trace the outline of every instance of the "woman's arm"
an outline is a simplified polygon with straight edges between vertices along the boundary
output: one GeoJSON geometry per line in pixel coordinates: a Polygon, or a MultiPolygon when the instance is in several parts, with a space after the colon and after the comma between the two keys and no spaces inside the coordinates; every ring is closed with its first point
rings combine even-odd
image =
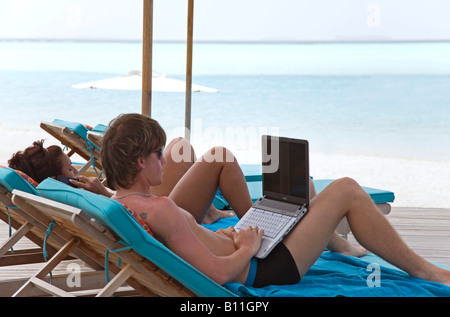
{"type": "Polygon", "coordinates": [[[113,194],[107,190],[107,189],[101,182],[98,178],[94,177],[89,177],[81,175],[78,176],[79,181],[73,180],[75,179],[70,179],[69,181],[78,187],[92,192],[98,194],[108,197],[111,197],[113,194]]]}

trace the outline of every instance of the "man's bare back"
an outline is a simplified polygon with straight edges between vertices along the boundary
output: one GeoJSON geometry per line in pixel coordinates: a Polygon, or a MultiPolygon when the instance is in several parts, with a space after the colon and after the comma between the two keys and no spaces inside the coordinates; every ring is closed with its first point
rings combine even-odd
{"type": "MultiPolygon", "coordinates": [[[[189,263],[193,263],[190,256],[191,252],[182,252],[187,248],[196,246],[189,245],[186,239],[180,242],[178,237],[173,234],[179,230],[183,232],[187,229],[212,253],[217,256],[228,256],[234,253],[237,249],[233,239],[234,229],[231,227],[227,229],[221,229],[216,232],[210,230],[197,223],[195,219],[190,213],[176,205],[170,198],[164,197],[158,197],[150,195],[144,195],[137,193],[133,193],[122,197],[115,197],[118,201],[132,209],[135,212],[148,224],[157,239],[189,263]]],[[[246,265],[243,270],[234,281],[239,281],[244,282],[247,275],[249,265],[246,265]]],[[[179,237],[184,237],[185,233],[179,237]]]]}

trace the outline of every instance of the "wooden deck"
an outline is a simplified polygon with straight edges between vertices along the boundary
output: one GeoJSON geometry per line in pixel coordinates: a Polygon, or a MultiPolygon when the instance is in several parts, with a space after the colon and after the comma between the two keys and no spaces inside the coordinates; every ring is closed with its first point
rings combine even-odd
{"type": "MultiPolygon", "coordinates": [[[[387,217],[392,224],[410,247],[427,260],[450,266],[450,209],[435,209],[405,208],[393,207],[391,212],[387,217]]],[[[6,266],[0,267],[0,282],[10,280],[21,279],[30,277],[37,271],[41,264],[37,264],[6,266]]],[[[0,220],[0,242],[8,238],[8,225],[0,220]]],[[[28,240],[24,239],[16,245],[14,249],[18,250],[36,246],[28,240]]],[[[54,275],[70,273],[66,264],[61,264],[53,273],[54,275]]],[[[71,260],[78,264],[83,271],[91,270],[78,260],[71,260]]],[[[349,233],[349,240],[354,242],[354,237],[349,233]]]]}

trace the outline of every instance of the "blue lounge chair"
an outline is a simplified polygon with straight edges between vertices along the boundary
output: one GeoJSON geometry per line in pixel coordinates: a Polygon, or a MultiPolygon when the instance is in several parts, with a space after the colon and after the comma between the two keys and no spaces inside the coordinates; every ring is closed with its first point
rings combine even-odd
{"type": "MultiPolygon", "coordinates": [[[[24,264],[44,262],[46,257],[50,257],[55,254],[61,245],[65,243],[64,237],[57,234],[53,235],[51,239],[46,239],[46,232],[51,219],[34,211],[29,212],[25,212],[14,204],[12,200],[12,190],[19,190],[34,196],[39,195],[35,187],[37,183],[24,173],[5,167],[0,167],[0,202],[0,217],[5,223],[9,224],[11,234],[9,238],[3,242],[0,248],[0,266],[24,264]],[[36,246],[40,248],[32,247],[29,249],[13,250],[14,245],[24,237],[26,237],[37,245],[36,246]],[[13,234],[12,229],[16,229],[13,234]],[[44,244],[46,246],[44,253],[44,244]]],[[[86,263],[94,269],[98,270],[103,268],[100,264],[79,250],[75,250],[73,254],[82,259],[86,263]]]]}
{"type": "MultiPolygon", "coordinates": [[[[5,266],[36,263],[42,263],[56,255],[58,251],[71,240],[72,235],[63,228],[57,224],[53,227],[51,235],[49,235],[49,225],[53,220],[34,207],[28,205],[26,210],[18,207],[12,200],[13,191],[39,199],[39,194],[35,187],[36,183],[26,175],[10,168],[0,167],[0,212],[0,218],[16,230],[9,238],[2,242],[0,249],[0,266],[5,266]],[[24,236],[35,243],[37,247],[10,251],[24,236]]],[[[72,260],[74,255],[90,267],[93,271],[88,272],[87,277],[83,277],[83,288],[95,287],[106,284],[104,269],[104,258],[99,258],[97,254],[88,246],[81,244],[72,249],[70,253],[58,254],[58,260],[72,260]]],[[[20,280],[0,282],[1,296],[11,296],[18,290],[20,280]]],[[[66,286],[66,276],[54,277],[52,289],[57,285],[66,286]]],[[[41,296],[47,293],[32,289],[28,296],[41,296]]],[[[129,282],[140,290],[142,294],[147,294],[136,281],[129,282]]],[[[110,271],[117,274],[120,270],[115,265],[110,265],[110,271]]],[[[50,261],[44,267],[55,266],[54,261],[50,261]]],[[[49,282],[40,281],[41,287],[47,285],[49,282]]],[[[41,278],[48,278],[46,273],[41,278]]],[[[82,288],[75,288],[77,292],[82,288]]],[[[23,280],[24,286],[27,280],[23,280]]]]}
{"type": "MultiPolygon", "coordinates": [[[[34,207],[54,218],[59,225],[65,228],[69,228],[69,221],[80,227],[85,233],[74,233],[74,230],[67,229],[81,241],[94,239],[105,244],[103,249],[108,249],[110,254],[116,253],[120,256],[131,276],[141,281],[140,275],[144,275],[149,281],[142,280],[143,285],[151,284],[153,279],[154,287],[150,290],[158,295],[180,295],[185,296],[189,295],[206,296],[235,296],[232,292],[210,279],[180,258],[151,236],[123,205],[109,198],[71,187],[52,179],[46,179],[37,188],[40,195],[49,199],[45,200],[33,195],[22,194],[18,191],[13,191],[15,195],[13,201],[24,210],[31,209],[26,207],[35,199],[34,207]],[[118,239],[111,240],[111,234],[105,235],[104,229],[98,230],[98,224],[111,230],[118,239]],[[137,253],[130,255],[131,248],[137,253]],[[161,274],[158,268],[162,268],[165,273],[161,274]],[[96,223],[94,226],[90,220],[95,219],[96,223]],[[178,281],[173,285],[173,280],[178,281]],[[185,286],[180,288],[180,283],[185,286]]],[[[109,295],[109,290],[104,292],[109,295]]]]}
{"type": "MultiPolygon", "coordinates": [[[[38,246],[42,247],[44,234],[34,233],[33,226],[29,223],[20,215],[20,211],[11,201],[12,196],[11,192],[16,188],[29,193],[38,194],[32,182],[27,181],[28,177],[23,177],[16,171],[10,168],[4,167],[0,167],[0,217],[5,223],[9,225],[9,233],[10,237],[1,243],[0,250],[0,266],[4,266],[39,262],[43,261],[42,253],[36,248],[32,248],[24,250],[13,250],[14,245],[25,236],[32,241],[38,246]]],[[[50,247],[51,253],[54,253],[54,249],[50,247]]]]}
{"type": "Polygon", "coordinates": [[[13,189],[17,189],[34,194],[38,194],[35,187],[38,184],[26,175],[10,168],[6,167],[0,167],[0,185],[8,192],[12,192],[13,189]]]}
{"type": "Polygon", "coordinates": [[[77,154],[87,161],[80,169],[78,173],[82,174],[92,166],[96,173],[99,174],[102,168],[100,156],[100,148],[93,144],[88,138],[88,131],[94,131],[98,132],[106,130],[106,126],[99,124],[93,128],[80,123],[67,121],[58,119],[56,119],[52,122],[41,122],[40,127],[61,142],[65,146],[69,148],[68,157],[72,156],[73,154],[77,154]]]}
{"type": "MultiPolygon", "coordinates": [[[[255,164],[240,164],[246,179],[252,201],[255,202],[258,198],[262,197],[262,180],[261,165],[255,164]]],[[[381,212],[386,215],[390,213],[391,209],[390,203],[394,202],[395,197],[394,193],[390,191],[377,189],[364,186],[362,188],[368,193],[381,212]]],[[[231,208],[219,190],[216,194],[213,203],[216,208],[221,209],[227,209],[231,208]]],[[[334,180],[328,179],[319,180],[313,179],[313,180],[317,195],[334,180]]],[[[346,237],[349,234],[351,230],[346,219],[343,219],[337,227],[336,231],[346,237]]]]}
{"type": "MultiPolygon", "coordinates": [[[[241,167],[245,176],[249,189],[252,200],[255,201],[262,196],[262,181],[261,166],[257,164],[240,164],[241,167]]],[[[394,202],[395,196],[393,192],[386,190],[377,189],[364,186],[362,188],[370,195],[372,199],[378,206],[382,210],[384,214],[388,214],[390,210],[390,203],[394,202]]],[[[330,184],[333,180],[329,179],[321,179],[319,180],[313,179],[317,194],[321,192],[324,188],[330,184]]],[[[219,192],[214,203],[217,208],[222,209],[227,208],[228,204],[221,194],[219,192]]]]}

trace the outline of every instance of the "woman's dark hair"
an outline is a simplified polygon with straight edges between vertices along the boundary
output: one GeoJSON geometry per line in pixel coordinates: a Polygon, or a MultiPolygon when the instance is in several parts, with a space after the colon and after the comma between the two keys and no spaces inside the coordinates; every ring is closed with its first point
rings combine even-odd
{"type": "Polygon", "coordinates": [[[59,146],[53,145],[46,148],[43,147],[44,140],[42,140],[33,142],[33,145],[27,148],[23,151],[19,151],[13,154],[11,158],[8,162],[8,167],[19,170],[26,174],[39,183],[48,177],[55,177],[61,174],[62,170],[62,163],[61,156],[63,152],[59,146]]]}

